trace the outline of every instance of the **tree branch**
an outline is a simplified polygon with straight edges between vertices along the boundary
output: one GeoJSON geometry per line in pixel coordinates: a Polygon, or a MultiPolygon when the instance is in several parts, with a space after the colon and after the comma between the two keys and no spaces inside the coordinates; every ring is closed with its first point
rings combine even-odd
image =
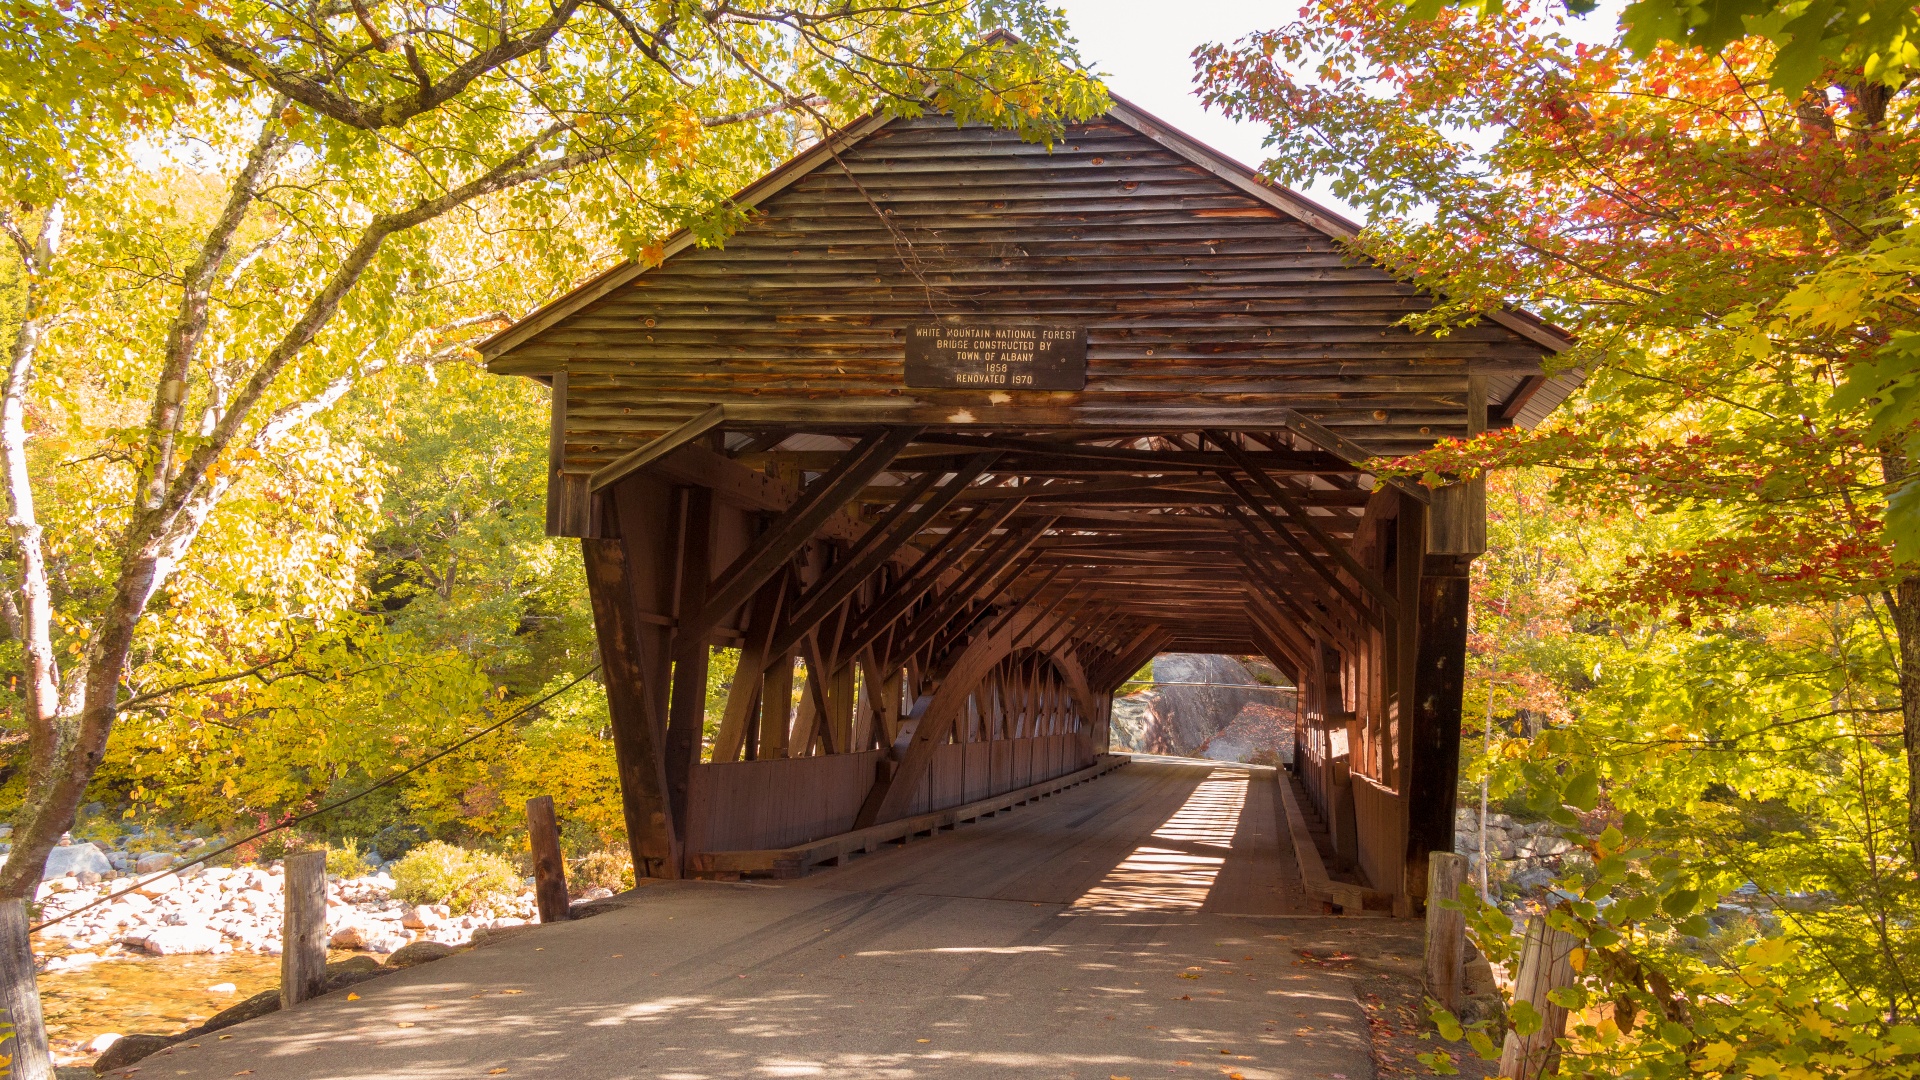
{"type": "Polygon", "coordinates": [[[522,37],[502,36],[498,43],[473,55],[436,83],[425,78],[423,69],[415,62],[416,75],[422,80],[416,93],[394,101],[357,100],[332,88],[333,78],[271,64],[246,45],[218,33],[208,35],[197,44],[223,65],[261,82],[278,93],[342,123],[365,130],[402,126],[413,117],[432,110],[459,96],[473,81],[546,46],[570,20],[583,0],[560,0],[548,18],[522,37]]]}

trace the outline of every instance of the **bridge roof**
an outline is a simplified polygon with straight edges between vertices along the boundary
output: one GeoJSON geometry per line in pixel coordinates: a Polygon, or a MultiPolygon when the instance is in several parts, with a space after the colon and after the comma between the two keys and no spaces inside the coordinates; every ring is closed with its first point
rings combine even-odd
{"type": "Polygon", "coordinates": [[[1116,642],[1155,625],[1166,648],[1253,652],[1272,635],[1248,628],[1250,602],[1307,638],[1360,642],[1380,621],[1383,526],[1397,511],[1377,497],[1362,463],[1489,427],[1537,424],[1579,384],[1579,372],[1547,374],[1547,358],[1573,344],[1567,334],[1526,313],[1507,309],[1440,338],[1396,324],[1439,301],[1347,247],[1358,227],[1119,100],[1049,148],[947,117],[869,118],[801,154],[739,194],[754,216],[719,248],[675,236],[658,265],[621,264],[484,343],[490,371],[550,378],[556,393],[549,527],[564,535],[597,535],[595,494],[640,471],[664,469],[752,503],[772,476],[790,477],[789,502],[809,476],[830,474],[883,426],[919,432],[868,485],[841,531],[851,539],[896,499],[898,510],[985,460],[900,549],[927,552],[965,529],[982,550],[1022,556],[974,582],[979,602],[1066,603],[1080,621],[1105,619],[1116,642]],[[910,386],[905,353],[916,327],[1047,326],[1085,334],[1084,389],[1035,390],[910,386]]]}

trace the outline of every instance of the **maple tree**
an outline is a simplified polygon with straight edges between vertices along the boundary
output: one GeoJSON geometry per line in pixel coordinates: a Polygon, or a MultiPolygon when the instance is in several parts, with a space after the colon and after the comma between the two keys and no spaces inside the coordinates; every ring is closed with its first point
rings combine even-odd
{"type": "Polygon", "coordinates": [[[868,109],[942,110],[1042,139],[1104,99],[1074,58],[1058,14],[1030,0],[638,4],[502,0],[309,7],[257,0],[214,8],[121,1],[29,3],[12,8],[0,73],[0,118],[11,149],[0,169],[1,223],[16,256],[5,269],[9,370],[0,404],[0,448],[9,526],[4,613],[19,663],[25,764],[10,853],[0,871],[0,1006],[16,1025],[8,1045],[16,1075],[38,1080],[51,1070],[32,983],[26,907],[51,847],[71,824],[127,701],[206,693],[279,655],[281,630],[337,616],[355,591],[356,518],[372,506],[361,447],[315,423],[371,381],[456,355],[474,339],[622,251],[645,259],[678,227],[715,243],[740,219],[727,194],[808,139],[868,109]],[[237,599],[233,621],[153,618],[179,601],[237,599]],[[218,670],[183,682],[153,678],[173,654],[218,670]],[[195,636],[213,625],[226,640],[195,656],[195,636]],[[244,586],[196,589],[196,575],[244,586]]]}
{"type": "MultiPolygon", "coordinates": [[[[1390,470],[1427,479],[1518,469],[1525,483],[1496,489],[1474,643],[1481,679],[1464,712],[1491,725],[1468,735],[1469,774],[1518,811],[1559,821],[1578,848],[1548,905],[1552,922],[1581,941],[1583,969],[1558,1001],[1579,1013],[1559,1063],[1563,1075],[1912,1075],[1920,1058],[1911,931],[1920,900],[1920,578],[1902,550],[1901,494],[1917,474],[1900,350],[1914,335],[1910,209],[1920,148],[1906,78],[1837,42],[1811,67],[1782,49],[1785,15],[1771,23],[1699,20],[1618,35],[1545,7],[1316,0],[1290,25],[1196,53],[1203,93],[1216,108],[1269,125],[1276,179],[1324,182],[1372,218],[1357,248],[1446,297],[1437,311],[1409,321],[1438,333],[1515,300],[1576,331],[1581,344],[1561,362],[1585,375],[1582,391],[1538,432],[1504,428],[1395,463],[1390,470]],[[1715,907],[1738,886],[1758,893],[1745,923],[1715,907]]],[[[1497,908],[1469,899],[1482,945],[1499,960],[1511,947],[1511,923],[1497,908]]]]}
{"type": "MultiPolygon", "coordinates": [[[[1915,471],[1904,443],[1875,435],[1863,404],[1838,390],[1851,369],[1875,360],[1876,342],[1910,330],[1913,315],[1892,310],[1866,333],[1819,323],[1817,293],[1831,264],[1865,256],[1896,227],[1919,163],[1911,95],[1836,67],[1822,91],[1792,97],[1770,88],[1766,42],[1738,41],[1718,57],[1666,46],[1639,60],[1622,44],[1573,41],[1559,18],[1536,10],[1412,19],[1394,4],[1347,0],[1311,5],[1300,22],[1199,54],[1203,92],[1217,108],[1271,125],[1275,175],[1297,181],[1318,177],[1375,218],[1359,245],[1369,255],[1449,297],[1419,324],[1439,329],[1513,299],[1541,310],[1580,334],[1581,345],[1562,361],[1587,373],[1580,401],[1543,433],[1505,429],[1402,463],[1428,475],[1548,463],[1592,505],[1631,505],[1645,512],[1695,514],[1712,525],[1623,569],[1617,586],[1688,618],[1765,599],[1861,597],[1882,605],[1898,641],[1906,744],[1920,749],[1920,575],[1896,563],[1882,527],[1888,491],[1915,471]]],[[[1920,754],[1909,754],[1909,850],[1920,841],[1920,754]]]]}

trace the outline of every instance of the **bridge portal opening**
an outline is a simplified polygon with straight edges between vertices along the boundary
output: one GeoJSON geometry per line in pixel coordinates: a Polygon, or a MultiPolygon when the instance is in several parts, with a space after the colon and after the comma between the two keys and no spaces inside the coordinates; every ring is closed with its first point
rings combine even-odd
{"type": "Polygon", "coordinates": [[[1264,656],[1167,652],[1155,656],[1116,690],[1111,715],[1111,748],[1120,751],[1279,767],[1293,762],[1300,695],[1292,680],[1264,656]]]}

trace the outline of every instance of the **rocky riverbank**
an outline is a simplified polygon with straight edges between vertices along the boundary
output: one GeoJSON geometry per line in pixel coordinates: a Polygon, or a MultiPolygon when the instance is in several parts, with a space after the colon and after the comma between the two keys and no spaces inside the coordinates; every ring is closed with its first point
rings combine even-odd
{"type": "MultiPolygon", "coordinates": [[[[106,903],[96,903],[135,882],[134,878],[86,880],[73,873],[43,881],[39,894],[42,920],[61,918],[36,935],[36,958],[42,969],[51,971],[119,956],[219,955],[237,952],[279,954],[284,894],[283,871],[278,861],[237,868],[192,866],[165,873],[106,903]]],[[[420,939],[454,946],[467,943],[477,931],[526,925],[536,917],[530,881],[520,895],[481,911],[456,915],[444,905],[414,905],[392,898],[393,879],[383,872],[327,882],[328,918],[333,948],[388,954],[420,939]]],[[[582,895],[584,900],[611,894],[601,888],[582,895]]]]}

